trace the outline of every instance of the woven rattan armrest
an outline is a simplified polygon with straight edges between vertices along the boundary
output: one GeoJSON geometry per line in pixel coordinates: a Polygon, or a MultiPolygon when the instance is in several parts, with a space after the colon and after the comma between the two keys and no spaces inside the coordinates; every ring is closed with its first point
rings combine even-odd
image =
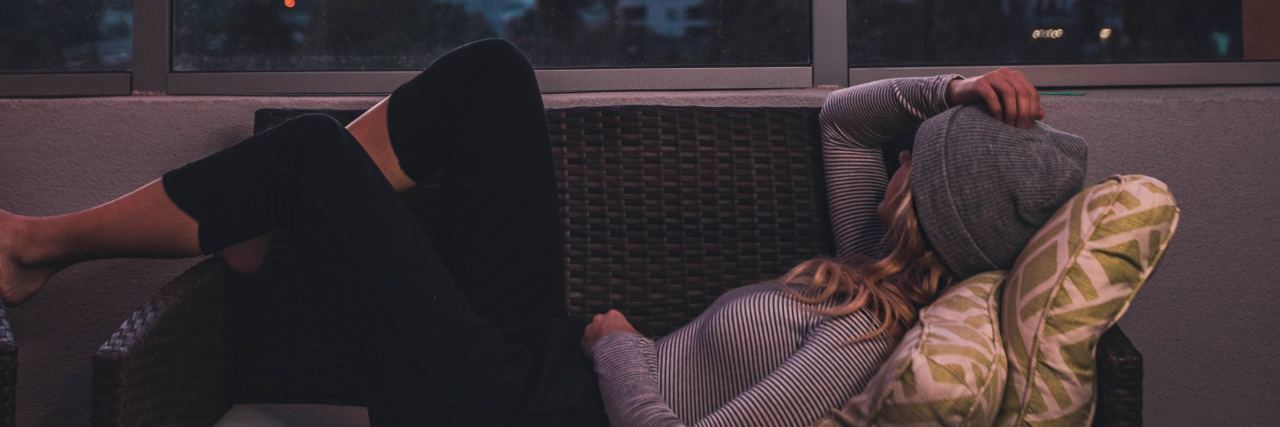
{"type": "Polygon", "coordinates": [[[3,303],[0,303],[0,427],[14,426],[15,404],[17,360],[16,354],[17,347],[7,315],[6,308],[3,303]]]}
{"type": "Polygon", "coordinates": [[[219,260],[211,258],[191,268],[169,283],[131,315],[93,356],[92,425],[101,426],[166,425],[212,425],[229,409],[228,341],[226,306],[228,285],[239,277],[219,260]]]}
{"type": "Polygon", "coordinates": [[[1142,356],[1123,332],[1118,325],[1105,332],[1098,345],[1097,358],[1097,377],[1095,426],[1142,426],[1142,386],[1143,368],[1142,356]]]}

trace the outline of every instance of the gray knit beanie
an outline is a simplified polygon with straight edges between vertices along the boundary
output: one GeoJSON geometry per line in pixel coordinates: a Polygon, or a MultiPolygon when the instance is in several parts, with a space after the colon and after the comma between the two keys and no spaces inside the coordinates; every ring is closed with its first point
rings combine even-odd
{"type": "Polygon", "coordinates": [[[1011,268],[1026,243],[1059,207],[1082,189],[1086,167],[1087,149],[1083,138],[1057,130],[1039,122],[1031,129],[1014,128],[994,118],[979,106],[962,106],[950,109],[927,120],[918,129],[913,149],[910,182],[915,210],[925,238],[959,280],[986,271],[1011,268]]]}

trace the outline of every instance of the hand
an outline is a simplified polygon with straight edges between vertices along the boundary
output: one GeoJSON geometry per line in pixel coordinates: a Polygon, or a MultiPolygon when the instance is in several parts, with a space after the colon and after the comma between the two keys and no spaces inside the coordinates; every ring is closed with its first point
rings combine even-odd
{"type": "Polygon", "coordinates": [[[1002,67],[996,70],[975,78],[953,80],[949,83],[946,94],[949,105],[965,105],[985,103],[993,116],[1011,126],[1026,128],[1033,126],[1035,121],[1045,118],[1045,113],[1040,103],[1039,94],[1035,87],[1029,82],[1021,72],[1002,67]]]}
{"type": "Polygon", "coordinates": [[[585,328],[581,344],[584,351],[590,355],[591,349],[600,338],[616,333],[629,333],[640,335],[632,325],[627,320],[623,314],[616,310],[609,310],[607,313],[595,315],[591,323],[585,328]]]}

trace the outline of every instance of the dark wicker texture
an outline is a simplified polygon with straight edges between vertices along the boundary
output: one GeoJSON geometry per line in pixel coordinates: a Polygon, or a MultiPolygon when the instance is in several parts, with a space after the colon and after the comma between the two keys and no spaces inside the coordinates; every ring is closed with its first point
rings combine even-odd
{"type": "Polygon", "coordinates": [[[1118,326],[1107,331],[1102,337],[1098,345],[1097,376],[1097,405],[1094,426],[1120,427],[1141,426],[1143,405],[1142,390],[1143,361],[1142,356],[1118,326]]]}
{"type": "Polygon", "coordinates": [[[226,290],[234,275],[220,260],[209,259],[191,268],[165,286],[149,301],[137,310],[99,349],[93,357],[93,393],[92,424],[102,426],[212,425],[230,406],[227,387],[229,350],[228,341],[226,290]]]}
{"type": "Polygon", "coordinates": [[[17,346],[10,323],[7,318],[7,307],[0,301],[0,427],[7,427],[15,425],[15,405],[17,362],[17,346]]]}
{"type": "MultiPolygon", "coordinates": [[[[615,307],[625,311],[643,333],[660,336],[689,321],[727,289],[775,277],[802,259],[832,252],[822,175],[816,108],[606,107],[550,110],[548,115],[565,232],[568,301],[572,315],[583,316],[615,307]]],[[[361,404],[358,349],[349,344],[355,333],[340,298],[294,280],[287,234],[278,232],[262,272],[245,276],[233,274],[215,260],[198,267],[223,270],[217,277],[206,274],[196,287],[227,288],[226,295],[191,289],[187,293],[207,295],[211,301],[181,300],[208,310],[226,309],[229,355],[178,349],[194,338],[181,336],[135,338],[135,342],[166,341],[168,348],[126,346],[114,363],[95,363],[95,423],[138,425],[145,419],[126,417],[124,408],[143,407],[166,414],[147,414],[149,420],[190,420],[183,425],[207,424],[208,417],[185,418],[169,407],[152,403],[199,388],[226,391],[225,400],[209,399],[206,412],[222,411],[227,403],[251,402],[361,404]],[[180,371],[198,365],[229,366],[229,376],[200,375],[210,384],[142,376],[145,371],[180,371]],[[100,419],[98,412],[118,415],[100,419]]],[[[1130,425],[1141,417],[1140,356],[1116,328],[1099,344],[1099,425],[1130,425]]],[[[155,302],[145,305],[123,329],[156,336],[158,330],[189,331],[194,336],[219,336],[191,318],[157,316],[155,302]],[[164,327],[144,325],[148,322],[186,322],[164,327]]],[[[440,184],[438,176],[403,195],[429,234],[433,228],[440,184]]],[[[257,132],[309,110],[259,110],[254,124],[257,132]]],[[[347,123],[358,111],[324,111],[347,123]]],[[[172,378],[195,375],[172,372],[172,378]]]]}
{"type": "Polygon", "coordinates": [[[687,323],[726,290],[778,276],[803,259],[831,252],[830,228],[827,223],[819,147],[815,142],[817,109],[636,108],[554,110],[548,114],[562,209],[568,238],[566,246],[569,307],[572,314],[588,315],[616,308],[625,311],[640,331],[659,336],[687,323]]]}

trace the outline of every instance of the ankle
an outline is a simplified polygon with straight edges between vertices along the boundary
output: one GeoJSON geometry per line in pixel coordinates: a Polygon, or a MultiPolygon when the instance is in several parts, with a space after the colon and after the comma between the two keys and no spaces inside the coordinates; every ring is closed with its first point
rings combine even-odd
{"type": "Polygon", "coordinates": [[[47,239],[42,236],[39,218],[21,216],[12,218],[7,231],[9,235],[8,247],[9,255],[15,262],[24,267],[31,267],[54,263],[56,259],[56,252],[52,250],[52,246],[47,239]]]}

